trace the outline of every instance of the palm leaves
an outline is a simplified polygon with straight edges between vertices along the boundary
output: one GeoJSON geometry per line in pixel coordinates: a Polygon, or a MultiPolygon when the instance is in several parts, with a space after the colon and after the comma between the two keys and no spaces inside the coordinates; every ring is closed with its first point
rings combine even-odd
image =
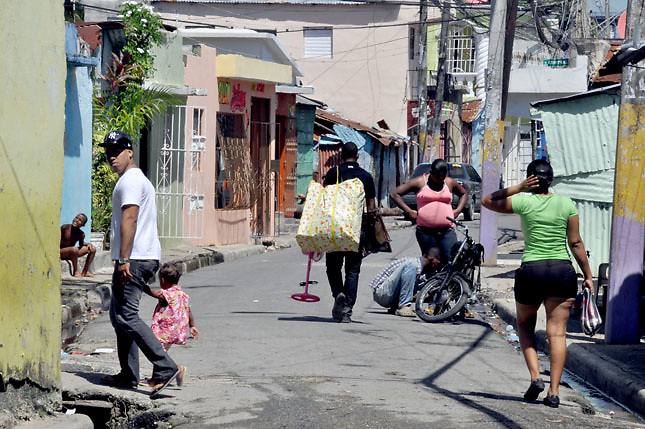
{"type": "Polygon", "coordinates": [[[118,176],[114,173],[106,162],[103,151],[96,145],[102,142],[105,136],[109,131],[117,129],[126,132],[136,144],[140,140],[142,130],[157,115],[165,112],[170,106],[179,102],[167,89],[159,87],[144,88],[141,83],[142,72],[139,65],[128,64],[128,55],[113,55],[113,65],[107,69],[106,74],[100,74],[101,78],[107,83],[107,88],[103,91],[96,91],[93,98],[93,140],[95,144],[93,149],[92,202],[92,230],[108,232],[110,227],[111,209],[111,195],[118,176]]]}

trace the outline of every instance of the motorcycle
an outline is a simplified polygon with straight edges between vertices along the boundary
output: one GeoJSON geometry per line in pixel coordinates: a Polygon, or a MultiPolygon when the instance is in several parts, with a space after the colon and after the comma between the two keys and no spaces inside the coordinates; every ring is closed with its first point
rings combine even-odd
{"type": "Polygon", "coordinates": [[[466,225],[454,219],[447,217],[456,227],[461,229],[465,236],[464,240],[454,246],[451,255],[451,260],[436,273],[427,278],[421,277],[420,283],[420,290],[417,294],[415,305],[415,311],[418,317],[427,322],[438,322],[450,318],[462,310],[470,297],[479,291],[481,287],[481,274],[480,269],[483,258],[484,248],[480,243],[476,243],[470,235],[466,225]]]}

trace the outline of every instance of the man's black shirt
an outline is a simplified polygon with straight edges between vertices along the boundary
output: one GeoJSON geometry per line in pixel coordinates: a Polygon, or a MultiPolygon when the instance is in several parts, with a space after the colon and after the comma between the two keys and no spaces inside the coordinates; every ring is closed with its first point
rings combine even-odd
{"type": "Polygon", "coordinates": [[[340,169],[339,178],[339,182],[352,179],[357,177],[363,183],[366,199],[375,198],[376,195],[374,181],[371,174],[359,166],[358,162],[352,161],[342,163],[339,167],[331,168],[325,176],[323,183],[324,186],[336,184],[337,182],[337,169],[340,169]]]}

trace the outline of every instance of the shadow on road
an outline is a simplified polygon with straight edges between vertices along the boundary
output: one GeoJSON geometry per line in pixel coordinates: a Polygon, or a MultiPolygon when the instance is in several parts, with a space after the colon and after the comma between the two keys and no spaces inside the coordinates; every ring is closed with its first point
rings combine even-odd
{"type": "Polygon", "coordinates": [[[420,383],[437,392],[462,404],[489,416],[497,422],[502,424],[508,428],[515,428],[519,429],[522,427],[498,411],[491,409],[465,396],[472,396],[491,397],[496,399],[513,400],[518,400],[518,398],[491,394],[484,392],[471,392],[463,394],[456,393],[438,386],[434,383],[438,378],[461,360],[467,355],[476,349],[483,340],[494,331],[486,328],[482,333],[463,353],[427,377],[423,379],[420,383]]]}
{"type": "Polygon", "coordinates": [[[507,228],[499,228],[499,231],[498,244],[503,244],[508,242],[512,240],[518,240],[519,238],[518,234],[520,233],[520,230],[513,229],[507,228]]]}
{"type": "MultiPolygon", "coordinates": [[[[313,316],[297,316],[293,317],[280,317],[276,320],[283,321],[316,322],[334,323],[338,323],[337,321],[330,317],[329,318],[325,317],[313,316]]],[[[361,322],[352,321],[352,323],[359,323],[361,322]]]]}

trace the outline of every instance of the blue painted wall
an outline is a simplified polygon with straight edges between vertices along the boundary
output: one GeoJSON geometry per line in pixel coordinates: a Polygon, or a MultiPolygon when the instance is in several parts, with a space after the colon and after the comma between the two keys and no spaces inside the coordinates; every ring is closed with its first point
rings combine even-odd
{"type": "Polygon", "coordinates": [[[64,164],[62,194],[62,202],[60,220],[61,224],[71,223],[72,219],[80,212],[85,213],[88,217],[88,221],[83,230],[86,235],[86,240],[89,241],[91,228],[91,178],[92,146],[92,83],[90,77],[90,67],[84,66],[76,66],[76,62],[70,60],[70,56],[76,55],[77,37],[77,31],[74,25],[66,24],[66,52],[68,56],[66,86],[64,149],[64,164]]]}

